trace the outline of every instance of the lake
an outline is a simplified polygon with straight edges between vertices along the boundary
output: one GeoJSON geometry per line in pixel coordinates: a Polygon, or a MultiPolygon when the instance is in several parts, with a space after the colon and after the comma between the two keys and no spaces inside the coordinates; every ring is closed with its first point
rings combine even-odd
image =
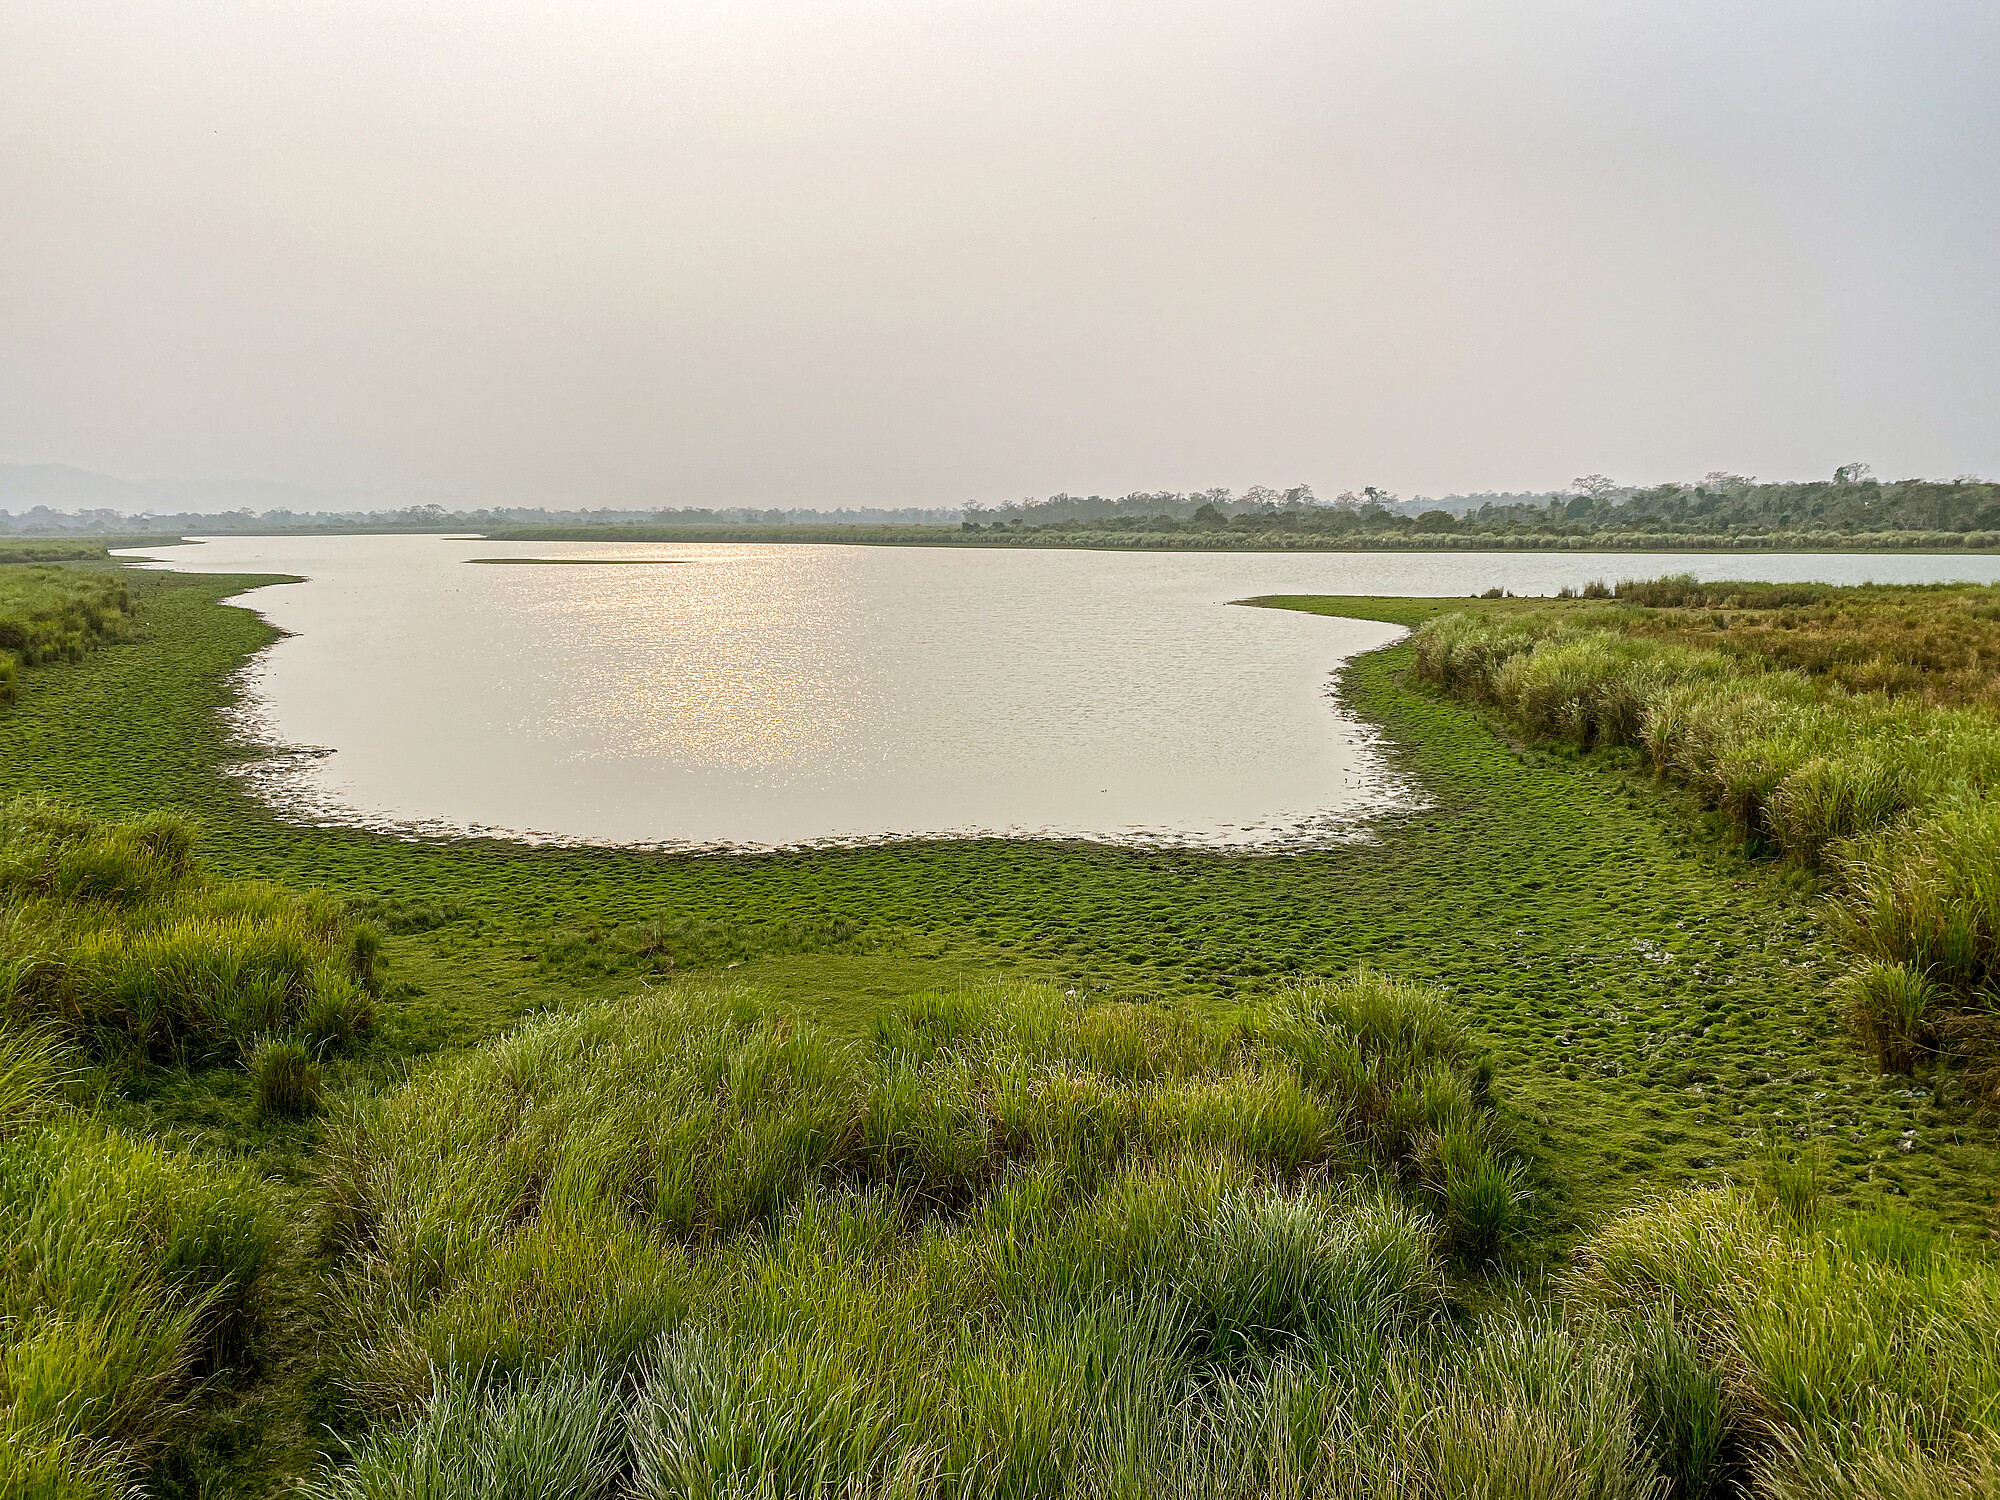
{"type": "Polygon", "coordinates": [[[1368,817],[1412,800],[1374,740],[1330,695],[1341,662],[1398,637],[1396,627],[1231,606],[1230,601],[1269,592],[1463,596],[1495,585],[1534,595],[1596,579],[1692,571],[1705,578],[1857,581],[2000,580],[2000,558],[1920,555],[1201,554],[756,544],[503,543],[423,536],[237,537],[132,553],[175,571],[291,573],[308,581],[257,589],[239,599],[288,634],[246,669],[240,711],[242,735],[267,751],[244,766],[254,788],[289,818],[418,832],[700,848],[769,847],[913,836],[1027,835],[1282,849],[1354,836],[1368,817]],[[484,565],[472,558],[578,558],[575,565],[484,565]]]}

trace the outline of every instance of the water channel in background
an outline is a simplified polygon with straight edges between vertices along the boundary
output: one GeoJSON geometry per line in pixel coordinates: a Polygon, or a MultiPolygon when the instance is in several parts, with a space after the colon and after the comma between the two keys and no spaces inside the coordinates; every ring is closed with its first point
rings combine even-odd
{"type": "Polygon", "coordinates": [[[1876,581],[2000,580],[2000,556],[1803,554],[1195,553],[752,544],[504,543],[427,535],[232,537],[125,553],[178,572],[302,574],[307,581],[255,589],[239,599],[288,634],[246,670],[240,712],[246,737],[272,752],[245,763],[250,782],[285,815],[307,821],[566,841],[755,848],[916,835],[1012,834],[1280,848],[1347,838],[1368,817],[1411,800],[1364,726],[1329,695],[1341,662],[1400,636],[1397,627],[1230,605],[1245,596],[1284,593],[1462,596],[1496,586],[1535,595],[1591,580],[1690,571],[1705,579],[1876,581]],[[494,557],[591,559],[567,565],[473,563],[494,557]]]}

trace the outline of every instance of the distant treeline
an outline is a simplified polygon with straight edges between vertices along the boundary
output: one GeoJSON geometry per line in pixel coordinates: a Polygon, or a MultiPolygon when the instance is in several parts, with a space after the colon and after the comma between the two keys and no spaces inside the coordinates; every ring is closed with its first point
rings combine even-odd
{"type": "Polygon", "coordinates": [[[0,536],[60,537],[69,536],[136,538],[173,534],[267,534],[273,532],[387,532],[490,531],[507,527],[535,526],[586,527],[612,526],[763,527],[794,525],[957,525],[966,513],[963,507],[940,508],[791,510],[750,507],[644,509],[509,507],[451,510],[436,504],[366,511],[298,511],[287,509],[129,514],[109,509],[62,511],[39,505],[16,515],[0,508],[0,536]]]}
{"type": "Polygon", "coordinates": [[[1239,500],[1220,490],[1197,495],[1131,495],[1118,499],[1060,496],[987,511],[969,510],[961,526],[1059,528],[1066,531],[1293,533],[1303,534],[1503,537],[1513,535],[1603,539],[1620,535],[1753,538],[1760,534],[1921,532],[1958,535],[2000,531],[2000,485],[1977,479],[1880,481],[1854,473],[1854,465],[1831,480],[1762,484],[1734,475],[1713,474],[1698,482],[1629,490],[1595,475],[1579,480],[1571,490],[1539,496],[1503,495],[1406,501],[1376,489],[1320,503],[1304,485],[1282,493],[1255,489],[1239,500]]]}
{"type": "Polygon", "coordinates": [[[1097,536],[1107,545],[1173,545],[1138,538],[1188,538],[1182,545],[1449,545],[1452,538],[1492,543],[1533,538],[1536,545],[1647,546],[1771,545],[1771,539],[1831,538],[1834,545],[1858,545],[1857,538],[1896,534],[1888,545],[1997,545],[1973,539],[2000,531],[2000,485],[1981,479],[1877,481],[1860,465],[1847,465],[1829,480],[1770,483],[1718,472],[1692,483],[1630,488],[1596,475],[1580,478],[1566,491],[1404,498],[1371,486],[1322,501],[1308,484],[1272,489],[1136,492],[1114,497],[1062,493],[995,506],[838,510],[682,507],[647,510],[503,508],[452,511],[436,504],[354,513],[277,511],[131,516],[104,509],[62,513],[41,505],[18,516],[0,510],[0,535],[43,536],[332,531],[588,532],[647,529],[687,538],[725,530],[875,528],[874,540],[938,540],[941,532],[1097,536]]]}

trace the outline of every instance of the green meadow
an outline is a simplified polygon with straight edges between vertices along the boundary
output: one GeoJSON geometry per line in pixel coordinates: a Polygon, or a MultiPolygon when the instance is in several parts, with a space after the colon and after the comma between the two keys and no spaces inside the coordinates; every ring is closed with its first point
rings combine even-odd
{"type": "Polygon", "coordinates": [[[1422,796],[1345,846],[1280,856],[984,839],[732,856],[418,839],[285,823],[250,793],[220,712],[268,626],[220,600],[260,580],[20,564],[16,618],[119,599],[116,621],[21,665],[0,722],[0,1209],[13,1250],[0,1281],[0,1495],[732,1495],[1915,1496],[2000,1493],[2000,1208],[1985,1026],[1993,991],[1984,658],[1990,590],[1663,593],[1569,600],[1278,599],[1257,604],[1405,623],[1416,635],[1352,663],[1341,689],[1422,796]]]}

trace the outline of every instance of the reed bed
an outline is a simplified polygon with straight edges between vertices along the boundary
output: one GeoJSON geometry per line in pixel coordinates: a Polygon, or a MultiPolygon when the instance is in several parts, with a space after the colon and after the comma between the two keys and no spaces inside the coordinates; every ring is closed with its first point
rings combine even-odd
{"type": "Polygon", "coordinates": [[[204,877],[194,863],[195,826],[170,811],[123,822],[96,820],[44,801],[0,804],[0,1015],[22,1025],[48,1025],[95,1055],[187,1063],[219,1058],[247,1060],[268,1042],[284,1038],[321,1056],[369,1028],[379,960],[379,938],[331,899],[260,882],[217,882],[204,877]]]}
{"type": "Polygon", "coordinates": [[[1858,961],[1846,987],[1848,1012],[1885,1067],[1909,1071],[1950,1040],[1969,1065],[1966,1083],[1990,1104],[2000,1105],[2000,1026],[1993,1023],[2000,948],[2000,813],[1993,798],[2000,776],[2000,592],[1984,589],[1835,589],[1818,586],[1707,585],[1674,578],[1618,586],[1616,600],[1490,619],[1468,611],[1429,622],[1417,634],[1418,675],[1459,698],[1493,706],[1529,735],[1591,749],[1627,748],[1728,816],[1739,837],[1822,874],[1832,885],[1837,924],[1858,961]],[[1735,638],[1729,649],[1703,643],[1689,616],[1703,610],[1709,639],[1735,638]]]}

